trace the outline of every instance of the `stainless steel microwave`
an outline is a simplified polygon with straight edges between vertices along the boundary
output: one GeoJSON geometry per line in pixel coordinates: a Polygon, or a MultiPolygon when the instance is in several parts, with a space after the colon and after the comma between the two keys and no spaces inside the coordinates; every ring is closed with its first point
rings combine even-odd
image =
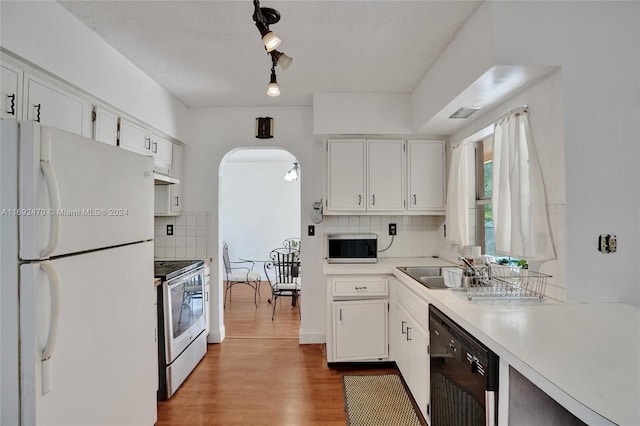
{"type": "Polygon", "coordinates": [[[370,233],[368,234],[327,234],[327,259],[328,263],[377,263],[377,234],[370,233]]]}

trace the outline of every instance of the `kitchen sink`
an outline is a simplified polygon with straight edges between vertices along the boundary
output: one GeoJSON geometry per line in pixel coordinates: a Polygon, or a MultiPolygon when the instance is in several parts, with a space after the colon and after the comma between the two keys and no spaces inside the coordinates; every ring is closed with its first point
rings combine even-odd
{"type": "Polygon", "coordinates": [[[421,283],[423,285],[430,289],[447,289],[450,287],[445,284],[444,269],[451,269],[451,267],[441,268],[443,267],[398,267],[399,270],[421,283]]]}

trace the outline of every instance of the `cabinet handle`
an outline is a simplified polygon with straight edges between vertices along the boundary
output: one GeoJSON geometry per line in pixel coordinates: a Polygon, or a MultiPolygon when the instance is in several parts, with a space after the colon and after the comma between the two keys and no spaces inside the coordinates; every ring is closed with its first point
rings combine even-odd
{"type": "Polygon", "coordinates": [[[152,151],[153,153],[157,153],[157,142],[153,142],[153,147],[152,151]]]}
{"type": "Polygon", "coordinates": [[[339,318],[340,322],[343,322],[342,308],[340,308],[339,313],[339,318]]]}
{"type": "Polygon", "coordinates": [[[14,116],[16,115],[15,110],[15,101],[16,95],[14,94],[10,94],[12,95],[7,95],[8,98],[10,98],[10,109],[8,112],[9,114],[14,116]]]}
{"type": "Polygon", "coordinates": [[[375,205],[375,195],[372,195],[372,205],[375,205]]]}
{"type": "Polygon", "coordinates": [[[362,203],[362,196],[360,193],[358,196],[358,201],[359,199],[358,203],[359,207],[362,203]]]}
{"type": "Polygon", "coordinates": [[[149,137],[145,137],[145,149],[150,149],[151,147],[151,139],[149,137]]]}
{"type": "Polygon", "coordinates": [[[41,112],[41,104],[34,104],[34,106],[36,110],[36,116],[35,120],[36,122],[40,122],[41,120],[40,116],[41,112]]]}
{"type": "Polygon", "coordinates": [[[358,291],[367,291],[367,286],[355,286],[355,290],[358,291]]]}
{"type": "Polygon", "coordinates": [[[416,205],[417,203],[417,199],[416,194],[413,194],[413,204],[416,205]]]}
{"type": "Polygon", "coordinates": [[[401,321],[402,334],[406,334],[405,325],[407,324],[406,321],[401,321]]]}
{"type": "Polygon", "coordinates": [[[412,340],[410,336],[410,333],[411,327],[406,327],[406,339],[407,341],[411,341],[412,340]]]}
{"type": "Polygon", "coordinates": [[[179,205],[179,196],[176,196],[175,199],[176,199],[175,206],[176,207],[180,206],[179,205]]]}

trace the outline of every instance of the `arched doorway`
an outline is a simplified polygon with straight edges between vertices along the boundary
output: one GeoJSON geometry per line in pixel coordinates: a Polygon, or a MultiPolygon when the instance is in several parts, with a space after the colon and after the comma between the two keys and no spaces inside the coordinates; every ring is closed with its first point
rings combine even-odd
{"type": "MultiPolygon", "coordinates": [[[[224,300],[224,291],[218,307],[223,314],[237,314],[239,309],[244,310],[242,316],[245,321],[263,321],[266,312],[270,323],[271,305],[266,304],[270,294],[261,260],[267,260],[269,252],[274,248],[282,246],[283,241],[288,238],[301,238],[300,213],[300,180],[288,181],[283,178],[298,160],[286,150],[275,148],[246,148],[231,151],[221,160],[219,180],[219,207],[218,224],[220,243],[227,242],[231,260],[250,259],[256,262],[254,269],[262,275],[261,297],[258,301],[258,308],[254,308],[253,301],[227,303],[227,309],[223,308],[224,300]]],[[[226,336],[231,338],[235,335],[234,330],[229,328],[225,319],[226,336]]],[[[247,289],[244,285],[237,289],[242,291],[247,289]]],[[[260,333],[261,328],[256,326],[256,333],[260,333]]]]}

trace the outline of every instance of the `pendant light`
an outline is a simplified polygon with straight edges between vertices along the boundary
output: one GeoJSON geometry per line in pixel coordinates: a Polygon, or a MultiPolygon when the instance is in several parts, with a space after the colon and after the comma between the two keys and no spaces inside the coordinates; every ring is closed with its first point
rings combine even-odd
{"type": "Polygon", "coordinates": [[[279,86],[277,82],[275,70],[275,59],[274,61],[274,65],[272,66],[271,73],[270,82],[268,85],[267,91],[267,95],[272,97],[276,97],[280,95],[280,90],[279,86]]]}

